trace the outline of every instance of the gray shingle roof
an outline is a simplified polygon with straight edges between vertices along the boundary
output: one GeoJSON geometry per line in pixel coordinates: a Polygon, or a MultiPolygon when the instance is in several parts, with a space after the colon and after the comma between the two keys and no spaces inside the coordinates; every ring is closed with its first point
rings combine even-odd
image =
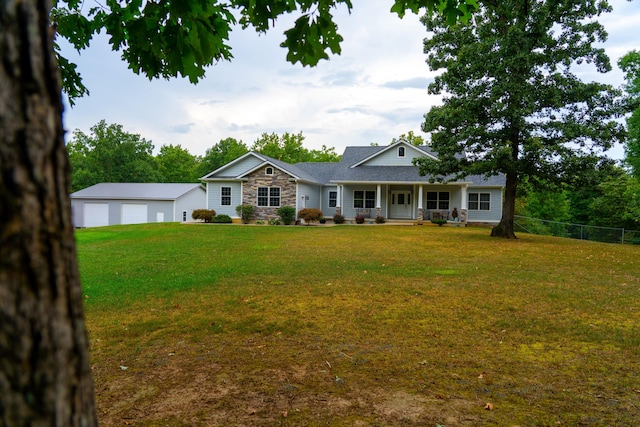
{"type": "Polygon", "coordinates": [[[298,164],[292,164],[258,153],[258,156],[266,160],[278,168],[296,177],[305,181],[314,182],[319,182],[317,177],[311,174],[306,170],[297,166],[298,164]]]}
{"type": "Polygon", "coordinates": [[[71,198],[110,199],[137,199],[160,200],[174,200],[195,189],[199,188],[203,189],[202,184],[192,183],[100,183],[71,194],[71,198]]]}
{"type": "MultiPolygon", "coordinates": [[[[417,167],[407,166],[372,166],[360,165],[356,167],[350,167],[389,148],[389,146],[348,146],[345,150],[339,162],[304,162],[292,164],[258,153],[253,154],[287,173],[304,181],[327,185],[338,182],[375,182],[396,183],[407,182],[411,183],[430,182],[431,176],[419,176],[417,167]]],[[[487,178],[477,175],[469,176],[457,182],[466,182],[478,186],[504,186],[505,182],[504,175],[500,175],[487,178]]],[[[422,151],[437,157],[429,146],[420,146],[422,151]]]]}

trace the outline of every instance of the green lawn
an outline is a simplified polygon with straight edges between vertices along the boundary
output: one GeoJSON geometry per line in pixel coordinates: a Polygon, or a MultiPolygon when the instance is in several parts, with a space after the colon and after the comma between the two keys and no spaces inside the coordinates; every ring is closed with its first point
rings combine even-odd
{"type": "Polygon", "coordinates": [[[640,421],[640,247],[605,244],[522,234],[517,241],[489,238],[489,229],[424,226],[352,225],[329,227],[153,224],[78,230],[77,237],[100,420],[103,426],[191,426],[195,425],[308,426],[416,426],[539,425],[632,426],[640,421]]]}

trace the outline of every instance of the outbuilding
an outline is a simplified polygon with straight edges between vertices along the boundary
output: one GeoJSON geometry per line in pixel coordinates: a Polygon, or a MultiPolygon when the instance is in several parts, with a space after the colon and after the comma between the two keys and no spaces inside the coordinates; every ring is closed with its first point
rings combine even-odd
{"type": "Polygon", "coordinates": [[[159,222],[184,222],[191,220],[191,214],[194,209],[201,209],[206,207],[206,190],[201,184],[193,183],[100,183],[71,194],[71,198],[73,221],[74,227],[92,227],[123,224],[129,224],[159,222]]]}

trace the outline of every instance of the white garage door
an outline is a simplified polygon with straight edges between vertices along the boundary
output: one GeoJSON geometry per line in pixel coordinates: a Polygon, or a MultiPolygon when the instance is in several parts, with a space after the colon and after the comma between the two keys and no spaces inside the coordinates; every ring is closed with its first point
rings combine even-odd
{"type": "Polygon", "coordinates": [[[106,203],[84,203],[84,227],[90,227],[105,226],[109,225],[109,205],[106,203]]]}
{"type": "Polygon", "coordinates": [[[147,204],[122,204],[122,224],[130,224],[147,223],[147,204]]]}

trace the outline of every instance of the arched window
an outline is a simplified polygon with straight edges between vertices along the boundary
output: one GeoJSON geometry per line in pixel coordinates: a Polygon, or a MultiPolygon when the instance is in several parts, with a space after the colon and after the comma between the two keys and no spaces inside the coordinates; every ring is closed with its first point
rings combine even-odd
{"type": "Polygon", "coordinates": [[[405,157],[405,147],[401,146],[399,147],[398,148],[398,157],[403,158],[405,157]]]}
{"type": "Polygon", "coordinates": [[[273,167],[266,167],[265,172],[266,175],[273,175],[274,173],[273,167]]]}

